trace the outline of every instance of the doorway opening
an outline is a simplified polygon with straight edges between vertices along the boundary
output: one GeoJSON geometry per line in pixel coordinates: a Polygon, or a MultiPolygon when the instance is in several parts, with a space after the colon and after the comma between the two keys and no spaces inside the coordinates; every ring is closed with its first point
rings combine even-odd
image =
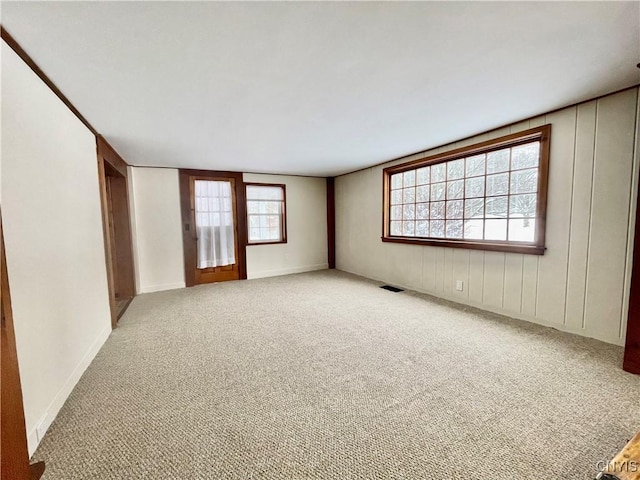
{"type": "Polygon", "coordinates": [[[112,324],[113,329],[135,295],[135,287],[128,189],[127,184],[127,164],[102,137],[98,137],[98,162],[106,256],[112,324]]]}

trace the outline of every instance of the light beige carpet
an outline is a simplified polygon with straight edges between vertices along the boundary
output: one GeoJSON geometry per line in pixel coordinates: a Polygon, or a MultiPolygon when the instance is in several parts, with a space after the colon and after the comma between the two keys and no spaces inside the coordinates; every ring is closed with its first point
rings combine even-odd
{"type": "Polygon", "coordinates": [[[385,292],[374,282],[332,270],[267,279],[210,285],[137,297],[70,397],[34,457],[47,461],[46,479],[416,479],[459,480],[506,479],[593,479],[597,462],[611,458],[640,427],[640,378],[621,371],[621,348],[438,301],[425,295],[385,292]]]}

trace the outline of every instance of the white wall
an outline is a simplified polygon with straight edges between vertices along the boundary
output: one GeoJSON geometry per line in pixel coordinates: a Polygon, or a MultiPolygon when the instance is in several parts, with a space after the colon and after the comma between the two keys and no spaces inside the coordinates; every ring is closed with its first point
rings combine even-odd
{"type": "Polygon", "coordinates": [[[2,192],[1,201],[14,320],[29,447],[31,453],[83,373],[111,331],[106,268],[100,205],[95,137],[3,42],[2,47],[2,192]]]}
{"type": "Polygon", "coordinates": [[[481,308],[617,344],[624,343],[630,275],[634,215],[638,173],[638,157],[634,158],[634,145],[638,140],[638,88],[623,92],[516,124],[470,139],[341,177],[336,179],[336,232],[337,265],[340,269],[481,308]],[[385,243],[380,240],[382,224],[382,171],[384,167],[464,146],[548,123],[552,124],[547,225],[547,250],[544,256],[385,243]],[[464,291],[458,292],[454,287],[456,279],[464,281],[464,291]]]}
{"type": "Polygon", "coordinates": [[[245,173],[243,177],[245,182],[286,184],[287,244],[259,245],[247,245],[247,275],[249,279],[324,269],[328,268],[327,249],[326,183],[326,178],[252,174],[245,173]]]}
{"type": "Polygon", "coordinates": [[[141,293],[181,288],[185,288],[183,245],[182,240],[179,183],[178,169],[132,167],[129,171],[131,175],[132,209],[135,227],[133,232],[134,258],[137,265],[136,274],[137,291],[141,293]]]}
{"type": "MultiPolygon", "coordinates": [[[[185,287],[178,169],[134,167],[130,169],[131,177],[131,197],[133,201],[132,211],[135,219],[134,240],[134,254],[137,265],[137,288],[140,293],[185,287]]],[[[324,178],[252,174],[244,174],[244,181],[251,182],[286,184],[287,200],[288,243],[279,245],[247,246],[247,278],[254,278],[302,272],[327,268],[326,211],[326,182],[324,178]]]]}

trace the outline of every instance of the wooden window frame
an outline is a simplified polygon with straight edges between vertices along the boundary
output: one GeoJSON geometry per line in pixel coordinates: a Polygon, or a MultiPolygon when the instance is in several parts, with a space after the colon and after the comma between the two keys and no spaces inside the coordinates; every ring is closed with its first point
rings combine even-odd
{"type": "Polygon", "coordinates": [[[245,184],[245,201],[247,202],[246,215],[246,220],[247,230],[246,234],[247,242],[247,246],[269,245],[282,244],[288,243],[287,238],[287,215],[286,217],[287,206],[286,185],[284,184],[250,182],[245,184]],[[277,241],[250,241],[250,234],[248,203],[250,201],[247,196],[247,188],[252,186],[265,187],[280,187],[283,191],[283,200],[282,223],[281,227],[282,239],[277,241]]]}
{"type": "Polygon", "coordinates": [[[548,184],[551,125],[548,124],[491,140],[428,157],[385,168],[383,172],[383,199],[382,242],[448,247],[540,255],[545,253],[545,240],[548,184]],[[390,234],[391,175],[424,167],[503,149],[519,146],[534,141],[540,141],[540,156],[538,170],[538,177],[536,213],[536,229],[534,242],[482,240],[459,240],[442,238],[394,236],[390,234]]]}

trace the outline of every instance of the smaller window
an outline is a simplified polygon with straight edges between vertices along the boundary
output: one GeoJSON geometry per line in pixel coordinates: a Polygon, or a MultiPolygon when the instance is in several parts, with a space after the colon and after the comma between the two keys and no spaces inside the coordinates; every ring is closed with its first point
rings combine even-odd
{"type": "Polygon", "coordinates": [[[286,243],[286,209],[285,205],[286,197],[285,185],[247,183],[246,188],[247,214],[248,245],[261,244],[286,243]]]}

